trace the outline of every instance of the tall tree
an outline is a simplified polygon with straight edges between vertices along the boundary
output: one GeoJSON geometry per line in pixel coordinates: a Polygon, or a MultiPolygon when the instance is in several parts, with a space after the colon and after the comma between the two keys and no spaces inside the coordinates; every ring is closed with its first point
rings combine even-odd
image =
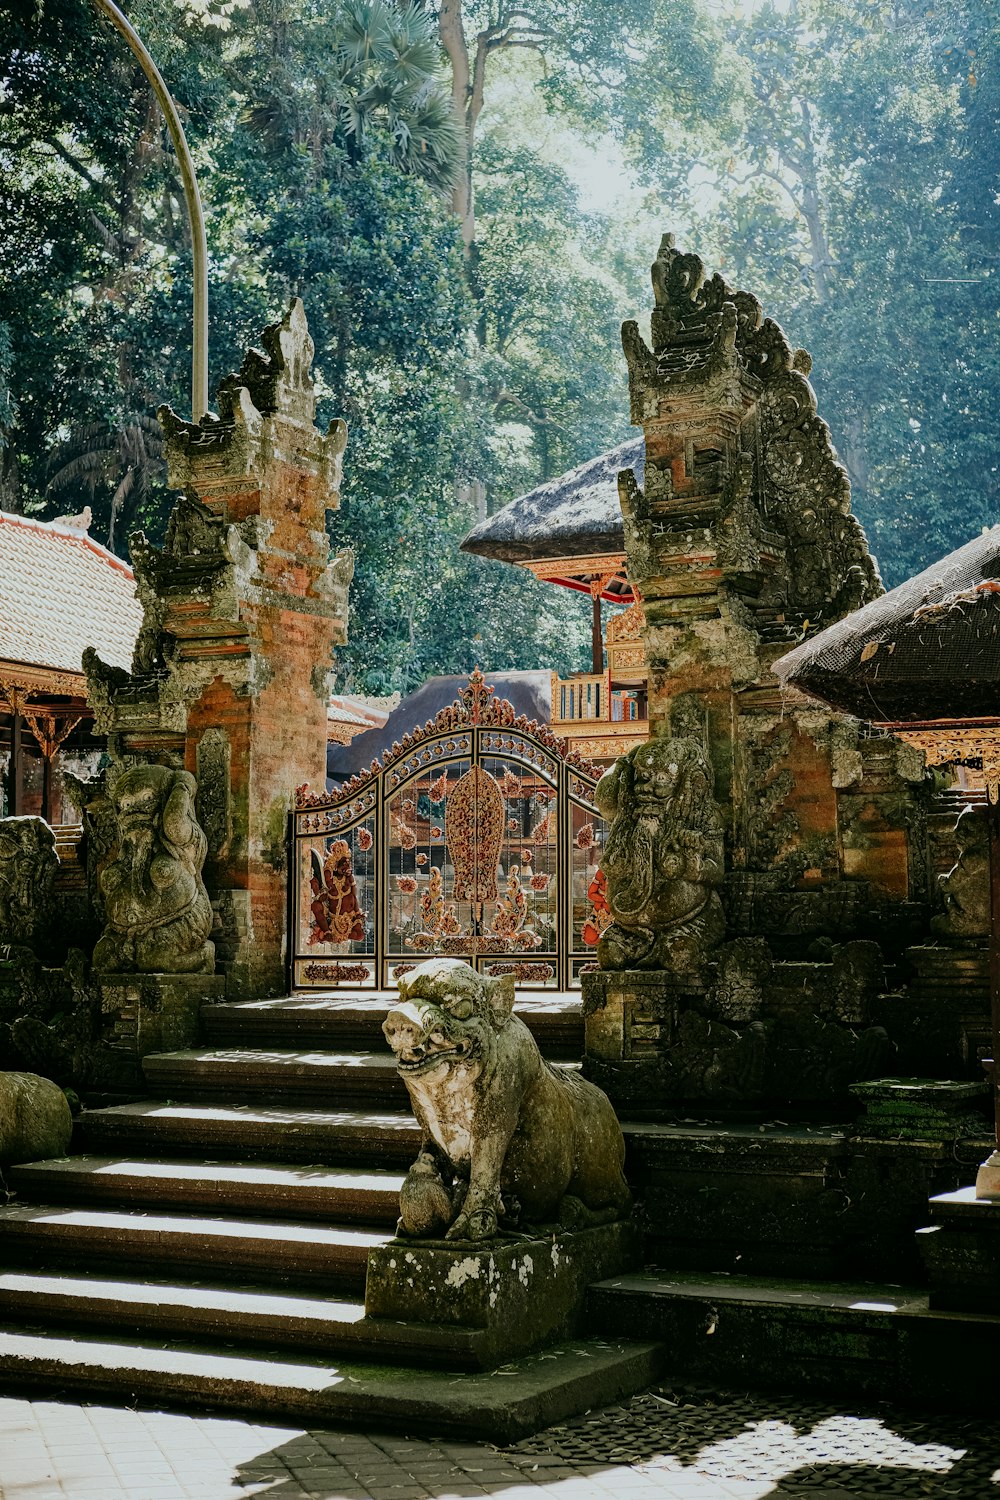
{"type": "Polygon", "coordinates": [[[450,64],[454,108],[463,132],[462,168],[453,192],[453,208],[461,223],[463,241],[469,251],[476,238],[475,187],[476,145],[491,72],[498,58],[522,50],[542,58],[546,71],[540,87],[552,106],[570,114],[589,130],[612,130],[652,153],[668,120],[675,128],[704,121],[707,110],[727,109],[731,80],[723,81],[727,57],[709,8],[686,0],[620,0],[614,5],[594,4],[590,0],[427,0],[427,9],[437,15],[440,38],[450,64]]]}
{"type": "Polygon", "coordinates": [[[851,476],[856,509],[867,528],[888,583],[896,583],[996,518],[1000,489],[1000,441],[987,392],[1000,373],[996,335],[996,186],[1000,177],[997,137],[987,126],[996,106],[999,17],[986,0],[930,8],[907,0],[801,0],[784,10],[765,5],[745,20],[733,14],[729,35],[747,78],[742,131],[736,142],[701,138],[701,170],[693,180],[688,152],[668,152],[662,175],[708,257],[759,295],[813,355],[822,408],[851,476]]]}

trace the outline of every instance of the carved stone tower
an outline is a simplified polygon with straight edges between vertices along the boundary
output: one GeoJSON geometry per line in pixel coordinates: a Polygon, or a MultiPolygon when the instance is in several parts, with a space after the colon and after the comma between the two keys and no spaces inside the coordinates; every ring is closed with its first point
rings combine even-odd
{"type": "Polygon", "coordinates": [[[640,492],[629,470],[620,479],[630,574],[645,603],[647,654],[651,665],[650,718],[669,719],[671,702],[688,691],[725,695],[769,678],[768,637],[794,638],[795,634],[840,616],[880,593],[880,583],[862,531],[850,512],[850,489],[808,381],[811,357],[791,345],[752,295],[731,289],[718,274],[707,280],[699,257],[679,252],[667,234],[653,265],[652,349],[648,349],[633,321],[623,325],[633,421],[646,435],[645,489],[640,492]]]}
{"type": "Polygon", "coordinates": [[[634,752],[624,770],[604,859],[610,905],[621,934],[598,949],[601,972],[584,976],[590,1072],[624,1105],[661,1108],[669,1098],[816,1099],[836,1097],[849,1081],[886,1066],[891,1047],[886,1027],[875,1024],[884,957],[896,958],[926,915],[931,895],[923,759],[895,740],[865,737],[860,724],[780,687],[770,665],[794,643],[878,595],[882,584],[850,505],[850,488],[807,378],[812,365],[750,294],[732,288],[665,236],[651,271],[655,300],[649,348],[632,321],[623,326],[633,422],[645,430],[644,486],[626,469],[619,478],[629,579],[642,601],[653,744],[634,752]],[[707,843],[680,773],[685,754],[694,765],[698,746],[706,761],[700,783],[713,789],[718,834],[707,843]],[[700,900],[721,903],[726,918],[692,948],[688,914],[700,900]],[[684,916],[666,927],[651,914],[656,903],[684,916]]]}
{"type": "Polygon", "coordinates": [[[170,483],[181,490],[161,553],[139,533],[130,543],[144,618],[130,675],[105,667],[92,653],[85,665],[98,729],[108,734],[113,771],[151,760],[193,773],[198,782],[197,813],[209,844],[203,875],[218,916],[214,937],[230,995],[278,994],[286,984],[287,819],[296,785],[325,782],[327,704],[333,647],[346,639],[347,592],[354,565],[349,550],[331,559],[325,517],[337,504],[346,426],[338,420],[325,436],[314,427],[315,401],[310,373],[313,350],[301,301],[295,300],[284,320],[263,333],[264,353],[250,350],[239,373],[225,379],[218,392],[220,415],[188,424],[163,407],[170,483]]]}

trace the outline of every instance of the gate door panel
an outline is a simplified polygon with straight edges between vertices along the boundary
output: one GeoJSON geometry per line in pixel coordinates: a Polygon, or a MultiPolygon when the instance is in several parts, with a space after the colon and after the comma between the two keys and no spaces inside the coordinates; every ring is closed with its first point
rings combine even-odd
{"type": "Polygon", "coordinates": [[[518,716],[508,701],[495,699],[477,669],[459,699],[387,751],[380,762],[335,793],[319,796],[301,790],[293,817],[292,886],[293,988],[304,989],[345,985],[384,988],[408,968],[433,955],[455,956],[491,974],[513,974],[520,985],[566,989],[578,982],[580,970],[592,960],[604,918],[598,862],[606,828],[592,801],[600,769],[576,756],[547,729],[518,716]]]}

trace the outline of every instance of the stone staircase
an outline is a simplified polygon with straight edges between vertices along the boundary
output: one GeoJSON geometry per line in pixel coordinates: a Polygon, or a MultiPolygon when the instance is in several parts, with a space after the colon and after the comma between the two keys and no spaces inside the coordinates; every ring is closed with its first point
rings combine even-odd
{"type": "MultiPolygon", "coordinates": [[[[379,1028],[392,997],[338,994],[206,1006],[204,1047],[149,1056],[144,1063],[149,1099],[84,1112],[77,1121],[73,1157],[12,1168],[13,1201],[0,1211],[0,1382],[7,1388],[251,1411],[303,1421],[355,1422],[510,1439],[580,1409],[640,1388],[656,1375],[660,1350],[647,1340],[584,1338],[510,1362],[500,1376],[484,1369],[474,1329],[365,1318],[364,1295],[368,1251],[392,1239],[403,1172],[416,1154],[420,1135],[379,1028]]],[[[575,1068],[583,1047],[580,1002],[565,996],[520,1001],[517,1008],[548,1057],[575,1068]]]]}

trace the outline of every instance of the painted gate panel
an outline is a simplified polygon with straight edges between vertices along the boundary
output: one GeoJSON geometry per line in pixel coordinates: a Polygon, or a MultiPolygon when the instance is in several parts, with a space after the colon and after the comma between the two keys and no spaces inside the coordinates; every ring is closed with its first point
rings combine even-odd
{"type": "Polygon", "coordinates": [[[292,984],[297,990],[347,985],[387,988],[395,976],[435,953],[460,957],[491,973],[513,973],[519,983],[533,987],[569,988],[592,957],[604,918],[602,878],[597,868],[606,828],[592,801],[600,769],[573,753],[545,727],[518,716],[507,700],[497,700],[477,669],[458,700],[386,752],[382,761],[332,794],[298,793],[292,831],[292,984]]]}

